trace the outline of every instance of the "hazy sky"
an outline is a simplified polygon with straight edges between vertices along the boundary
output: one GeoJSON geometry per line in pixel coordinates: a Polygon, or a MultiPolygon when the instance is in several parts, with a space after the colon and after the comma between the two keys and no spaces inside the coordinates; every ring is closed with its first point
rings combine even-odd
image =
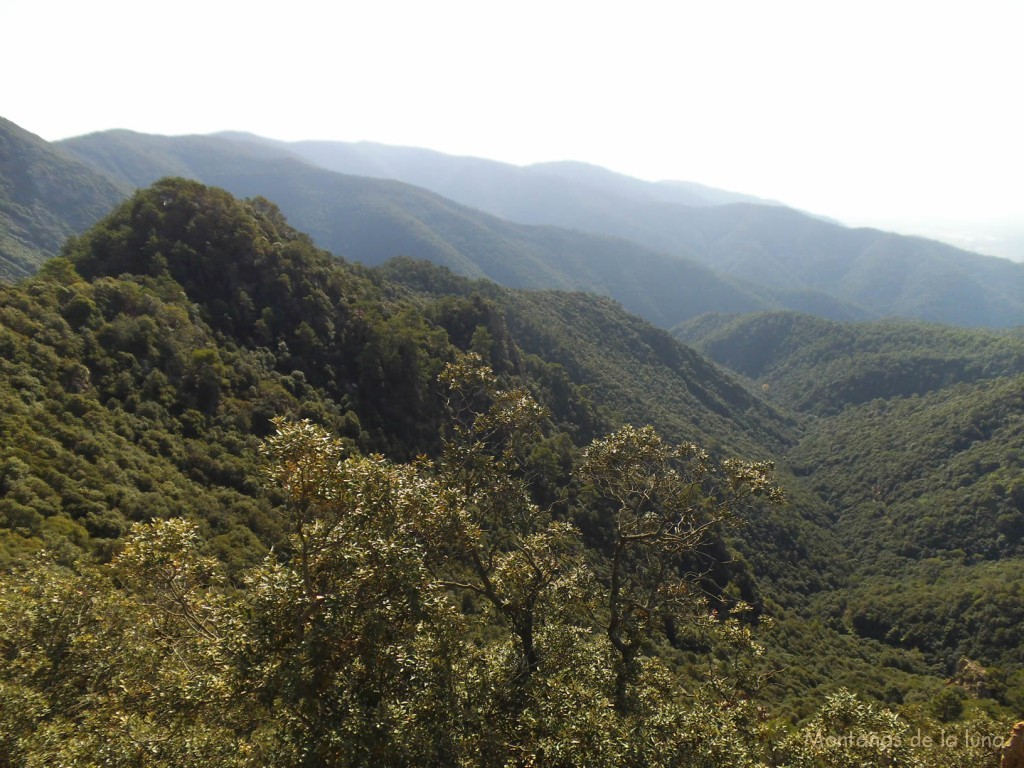
{"type": "Polygon", "coordinates": [[[522,164],[559,159],[583,160],[646,179],[685,179],[776,199],[852,223],[932,218],[952,227],[964,221],[1001,218],[1024,221],[1024,132],[1022,2],[787,1],[620,2],[389,0],[263,3],[219,0],[159,2],[1,0],[0,115],[49,140],[116,127],[169,135],[239,129],[279,139],[367,140],[416,146],[522,164]]]}

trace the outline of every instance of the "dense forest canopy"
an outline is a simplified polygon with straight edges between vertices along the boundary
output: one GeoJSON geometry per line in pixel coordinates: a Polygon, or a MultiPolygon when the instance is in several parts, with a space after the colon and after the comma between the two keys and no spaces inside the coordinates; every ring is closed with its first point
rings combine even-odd
{"type": "Polygon", "coordinates": [[[405,258],[369,270],[321,252],[265,198],[243,200],[193,181],[167,178],[135,194],[30,277],[0,291],[0,763],[7,765],[988,765],[1024,702],[1019,574],[1022,552],[1020,343],[1016,335],[897,323],[846,325],[792,315],[703,319],[682,331],[734,374],[609,301],[584,294],[512,290],[405,258]],[[980,738],[933,747],[952,727],[980,738]]]}

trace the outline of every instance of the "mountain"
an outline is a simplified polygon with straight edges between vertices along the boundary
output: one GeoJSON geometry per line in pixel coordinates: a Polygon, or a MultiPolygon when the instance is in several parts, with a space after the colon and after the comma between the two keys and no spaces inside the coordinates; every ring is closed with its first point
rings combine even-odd
{"type": "MultiPolygon", "coordinates": [[[[819,308],[836,319],[900,316],[958,325],[1003,327],[1024,323],[1024,266],[958,249],[940,242],[863,228],[853,229],[778,205],[765,205],[750,197],[674,184],[644,182],[580,163],[544,164],[523,168],[472,158],[462,158],[409,148],[337,142],[274,143],[328,169],[407,181],[473,207],[517,222],[558,226],[622,238],[659,252],[687,257],[763,291],[802,291],[829,297],[833,303],[819,308]],[[841,303],[849,308],[844,315],[835,310],[841,303]]],[[[782,307],[811,312],[812,304],[800,306],[780,296],[782,307]]]]}
{"type": "Polygon", "coordinates": [[[534,171],[543,176],[560,178],[572,183],[578,188],[584,187],[620,197],[696,207],[705,207],[739,203],[778,205],[782,204],[753,196],[714,188],[694,182],[674,180],[648,182],[611,171],[602,167],[576,161],[559,161],[534,164],[526,167],[526,171],[534,171]]]}
{"type": "Polygon", "coordinates": [[[702,312],[716,310],[748,311],[776,306],[774,297],[759,297],[757,290],[718,276],[711,270],[693,262],[660,254],[623,240],[557,228],[518,225],[457,204],[409,184],[339,174],[314,167],[279,148],[261,143],[232,141],[221,137],[156,137],[120,131],[75,138],[62,143],[67,150],[138,187],[169,174],[194,178],[223,187],[240,196],[263,196],[273,199],[297,226],[310,233],[322,248],[372,266],[399,255],[428,259],[471,277],[486,277],[512,287],[581,290],[612,296],[630,311],[666,328],[702,312]]]}
{"type": "Polygon", "coordinates": [[[372,265],[398,254],[426,258],[471,276],[486,276],[513,287],[583,290],[613,296],[629,310],[667,328],[707,311],[745,312],[784,308],[839,320],[902,316],[969,326],[1010,326],[1024,321],[1022,266],[924,240],[865,229],[852,229],[745,196],[678,182],[647,183],[582,163],[548,163],[526,168],[408,148],[326,142],[282,143],[242,134],[200,137],[156,137],[118,130],[80,137],[51,146],[5,121],[8,165],[0,170],[7,197],[4,232],[6,272],[26,275],[69,234],[82,230],[109,203],[165,175],[181,175],[221,185],[241,195],[263,195],[280,201],[286,213],[324,247],[372,265]],[[471,204],[473,209],[404,185],[317,171],[309,162],[377,176],[402,176],[471,204]],[[27,158],[45,158],[49,170],[28,171],[27,158]],[[93,168],[78,164],[56,171],[72,155],[93,168]],[[61,184],[38,187],[42,180],[62,174],[61,184]],[[488,210],[508,221],[480,214],[488,210]]]}
{"type": "MultiPolygon", "coordinates": [[[[603,505],[579,474],[586,450],[625,422],[650,423],[674,442],[699,441],[713,467],[734,456],[777,460],[788,504],[751,503],[734,526],[723,523],[695,560],[666,560],[651,550],[631,557],[639,579],[669,562],[686,574],[688,589],[669,596],[686,604],[706,593],[720,612],[717,618],[636,622],[652,629],[637,666],[655,682],[645,705],[677,719],[630,719],[628,732],[684,734],[702,749],[719,732],[727,745],[704,765],[736,765],[737,744],[764,765],[830,765],[803,752],[822,722],[859,723],[906,735],[909,722],[936,734],[944,723],[1002,731],[1024,696],[1019,630],[1023,607],[1015,574],[1024,553],[1019,473],[1024,419],[1014,335],[896,323],[845,325],[788,313],[747,319],[705,317],[692,325],[708,338],[753,339],[726,346],[750,375],[811,379],[875,351],[914,362],[944,355],[963,368],[916,391],[909,383],[793,413],[771,403],[776,387],[764,391],[606,299],[576,292],[514,290],[406,257],[369,269],[322,252],[266,199],[240,200],[224,191],[178,177],[139,191],[28,279],[0,289],[0,642],[0,682],[16,717],[0,719],[0,758],[44,749],[46,763],[87,764],[114,743],[137,764],[188,764],[198,755],[220,755],[222,765],[247,765],[236,745],[255,738],[256,764],[293,746],[276,728],[328,727],[336,742],[310,735],[307,743],[350,749],[336,728],[357,707],[360,733],[392,735],[424,692],[456,690],[467,709],[506,707],[502,691],[518,686],[515,625],[485,595],[546,572],[567,530],[577,530],[587,557],[553,573],[535,636],[544,661],[535,671],[545,750],[555,749],[584,713],[619,717],[605,702],[612,683],[584,683],[609,666],[593,602],[606,594],[616,506],[603,505]],[[467,484],[508,460],[504,453],[445,453],[442,437],[498,435],[520,407],[533,400],[546,410],[541,434],[508,429],[517,469],[535,504],[471,531],[496,543],[487,555],[501,564],[490,587],[468,588],[452,526],[516,492],[516,481],[480,491],[466,504],[451,486],[437,494],[437,477],[449,472],[467,484]],[[438,383],[438,374],[469,350],[486,360],[510,399],[460,401],[438,383]],[[334,438],[311,432],[324,460],[302,454],[303,427],[272,440],[279,416],[321,424],[334,438]],[[303,547],[324,533],[337,556],[326,571],[302,574],[303,547]],[[346,513],[290,538],[312,500],[346,513]],[[405,645],[403,632],[448,628],[444,637],[405,645]],[[410,591],[408,580],[427,566],[435,592],[410,591]],[[743,624],[724,621],[742,598],[755,606],[743,624]],[[430,610],[436,597],[445,610],[406,624],[404,610],[430,610]],[[840,340],[804,355],[802,341],[830,335],[840,340]],[[520,534],[533,515],[550,515],[551,527],[520,534]],[[269,481],[291,466],[304,481],[278,486],[269,481]],[[323,470],[333,478],[326,491],[302,473],[323,470]],[[394,688],[408,688],[385,709],[377,692],[394,688]],[[962,678],[959,654],[970,654],[972,679],[962,678]],[[126,537],[132,522],[159,521],[126,537]],[[284,705],[303,716],[274,717],[284,705]],[[420,686],[438,671],[458,673],[420,686]],[[333,717],[321,717],[327,690],[333,717]]],[[[447,706],[414,721],[444,734],[447,706]]],[[[634,478],[642,492],[656,467],[644,463],[634,478]]],[[[936,765],[985,764],[958,754],[936,765]]],[[[525,699],[513,697],[507,708],[516,724],[525,699]]],[[[618,720],[599,721],[592,734],[606,733],[618,720]]],[[[514,738],[534,738],[529,718],[514,738]]]]}
{"type": "MultiPolygon", "coordinates": [[[[375,272],[332,258],[287,224],[276,207],[265,201],[240,202],[225,192],[180,179],[163,181],[136,195],[70,245],[66,257],[50,261],[37,278],[0,292],[3,408],[0,492],[0,564],[43,542],[66,537],[104,558],[133,520],[184,512],[203,520],[227,559],[241,566],[278,542],[280,527],[271,520],[267,498],[255,480],[258,440],[272,430],[273,416],[313,419],[365,452],[380,451],[398,460],[437,452],[446,405],[435,379],[445,363],[468,348],[482,353],[498,373],[525,381],[560,430],[537,482],[565,482],[576,448],[621,423],[651,423],[673,441],[699,440],[718,458],[739,452],[763,458],[797,444],[797,424],[698,354],[609,301],[581,293],[521,292],[463,278],[424,262],[394,260],[375,272]],[[71,467],[67,478],[49,467],[71,467]]],[[[744,556],[735,560],[724,549],[710,578],[737,581],[749,600],[786,603],[833,581],[839,560],[815,499],[795,490],[790,508],[758,515],[731,545],[744,556]],[[799,560],[777,558],[761,542],[803,553],[799,560]]]]}
{"type": "Polygon", "coordinates": [[[1024,489],[1020,484],[1024,446],[1024,376],[1017,374],[955,384],[915,397],[896,397],[848,407],[839,414],[820,420],[787,456],[788,465],[818,488],[826,488],[837,514],[834,533],[843,540],[857,542],[859,555],[854,575],[847,585],[822,600],[821,612],[861,636],[919,652],[950,670],[964,657],[1006,669],[1001,684],[1010,684],[1010,672],[1020,665],[1020,630],[1024,616],[1019,575],[1024,556],[1024,489]]]}
{"type": "Polygon", "coordinates": [[[521,169],[492,162],[400,149],[389,155],[388,147],[355,145],[316,144],[305,156],[328,167],[380,174],[411,169],[406,178],[503,217],[532,225],[526,229],[394,182],[318,172],[297,158],[290,144],[224,137],[157,137],[112,131],[65,141],[62,147],[139,187],[167,174],[185,175],[225,187],[240,195],[264,195],[279,201],[286,213],[326,248],[372,265],[396,254],[426,258],[471,276],[487,276],[509,286],[579,289],[612,295],[632,311],[666,327],[706,311],[752,311],[783,307],[844,320],[894,315],[967,326],[1008,326],[1024,321],[1024,265],[969,253],[932,241],[866,229],[850,229],[779,206],[738,203],[694,207],[667,201],[659,186],[622,178],[601,169],[560,165],[554,170],[521,169]],[[712,271],[697,271],[696,260],[712,271]],[[352,164],[337,159],[354,156],[352,164]]]}
{"type": "MultiPolygon", "coordinates": [[[[582,293],[512,291],[485,281],[471,281],[420,261],[396,260],[373,272],[332,258],[287,224],[276,207],[265,201],[240,202],[224,191],[180,179],[162,181],[135,196],[74,243],[68,252],[76,273],[93,286],[126,274],[158,293],[196,306],[208,334],[219,334],[238,348],[267,356],[262,365],[285,376],[297,371],[305,383],[346,408],[328,417],[333,424],[356,418],[363,447],[401,458],[435,450],[442,406],[429,375],[460,348],[484,347],[495,370],[525,375],[535,366],[539,392],[559,390],[562,395],[550,408],[581,439],[617,422],[654,423],[673,440],[697,439],[718,451],[744,451],[765,455],[796,443],[795,424],[700,355],[610,301],[582,293]]],[[[119,359],[133,375],[143,376],[165,343],[149,339],[133,320],[131,330],[94,332],[115,344],[113,352],[129,350],[137,362],[119,359]]],[[[221,392],[212,380],[192,409],[213,415],[239,395],[221,392]]],[[[92,321],[99,296],[64,300],[92,321]]],[[[116,310],[141,312],[147,303],[139,296],[140,310],[124,307],[125,299],[102,299],[116,310]]],[[[267,428],[266,419],[256,422],[256,432],[267,428]]],[[[145,392],[144,380],[133,385],[145,392]]]]}
{"type": "Polygon", "coordinates": [[[1005,327],[1021,323],[1024,292],[1024,266],[998,258],[972,254],[938,242],[868,229],[847,229],[786,209],[774,209],[761,206],[738,205],[702,210],[698,236],[702,246],[690,240],[692,249],[724,274],[743,274],[767,286],[788,287],[800,286],[821,291],[863,307],[877,316],[897,316],[964,326],[1005,327]]]}
{"type": "Polygon", "coordinates": [[[283,148],[318,166],[342,173],[403,181],[432,191],[454,201],[515,221],[534,224],[554,224],[542,211],[552,209],[570,216],[582,200],[609,213],[626,201],[667,203],[689,206],[707,206],[741,202],[768,203],[758,198],[681,181],[651,183],[613,172],[591,164],[567,161],[543,163],[522,167],[479,158],[454,156],[420,148],[391,146],[367,142],[356,143],[320,141],[276,142],[247,134],[225,133],[225,137],[283,148]]]}
{"type": "Polygon", "coordinates": [[[813,415],[801,421],[803,435],[795,446],[785,451],[783,462],[827,499],[835,519],[830,528],[841,541],[856,542],[857,558],[850,581],[820,600],[819,614],[859,635],[921,652],[950,670],[963,657],[1015,668],[1020,663],[1018,629],[1024,616],[1017,575],[1024,556],[1024,492],[1019,482],[1024,446],[1024,340],[1019,333],[964,329],[907,321],[842,324],[789,312],[740,317],[710,316],[692,321],[674,331],[721,363],[746,376],[774,403],[813,415]]]}
{"type": "Polygon", "coordinates": [[[81,232],[101,217],[116,203],[129,194],[131,187],[114,181],[91,165],[83,162],[0,117],[0,280],[13,280],[33,273],[45,259],[55,255],[67,237],[81,232]]]}
{"type": "Polygon", "coordinates": [[[1024,345],[1018,333],[952,327],[907,320],[895,320],[860,323],[840,323],[798,313],[767,313],[742,316],[709,315],[686,322],[672,331],[677,338],[702,350],[713,360],[753,380],[774,401],[797,411],[817,414],[836,413],[850,405],[882,399],[920,395],[960,383],[974,382],[1024,373],[1024,345]]]}

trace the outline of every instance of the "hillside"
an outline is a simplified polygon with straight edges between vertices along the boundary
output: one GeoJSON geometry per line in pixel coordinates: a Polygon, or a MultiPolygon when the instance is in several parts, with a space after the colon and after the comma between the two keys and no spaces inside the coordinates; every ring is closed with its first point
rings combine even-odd
{"type": "Polygon", "coordinates": [[[759,290],[804,291],[830,297],[832,304],[817,309],[780,299],[781,306],[840,319],[898,316],[965,326],[1003,327],[1024,323],[1024,267],[1006,260],[978,255],[934,241],[868,229],[854,229],[749,197],[685,185],[644,182],[580,163],[552,163],[523,168],[471,158],[460,158],[409,148],[337,142],[274,143],[328,169],[406,181],[470,206],[517,222],[558,226],[622,238],[656,251],[692,259],[759,290]]]}
{"type": "MultiPolygon", "coordinates": [[[[457,350],[481,344],[476,329],[485,328],[491,362],[497,370],[536,377],[535,391],[575,441],[586,441],[615,423],[652,423],[674,441],[698,439],[719,454],[742,452],[764,456],[796,442],[795,425],[668,335],[633,317],[612,302],[582,294],[510,292],[491,283],[467,281],[433,267],[402,260],[385,265],[380,287],[366,283],[379,278],[342,263],[336,265],[287,225],[271,204],[253,202],[264,231],[258,231],[228,197],[179,180],[159,183],[77,244],[74,256],[77,271],[88,279],[131,273],[157,275],[163,270],[182,286],[188,299],[206,309],[209,326],[243,348],[274,349],[279,372],[301,371],[306,382],[352,412],[331,418],[359,424],[364,447],[403,457],[435,450],[442,406],[429,374],[457,350]],[[383,302],[401,284],[427,294],[430,303],[383,302]],[[194,211],[193,195],[203,195],[199,217],[194,211]],[[188,238],[161,229],[180,230],[189,221],[188,238]],[[442,290],[425,290],[438,282],[442,290]]],[[[806,560],[796,566],[762,557],[755,547],[747,547],[752,561],[766,565],[760,575],[766,585],[776,581],[782,593],[811,590],[833,577],[817,573],[834,546],[820,530],[813,501],[805,498],[792,512],[762,522],[772,539],[789,548],[800,538],[806,560]]]]}
{"type": "Polygon", "coordinates": [[[0,280],[10,281],[33,273],[43,261],[56,254],[67,237],[79,233],[91,225],[128,194],[131,188],[128,184],[118,184],[103,173],[0,117],[0,280]]]}
{"type": "Polygon", "coordinates": [[[1004,327],[1021,324],[1024,289],[1024,266],[1007,260],[973,254],[933,241],[867,229],[848,229],[786,209],[743,205],[703,210],[696,242],[691,242],[692,251],[724,274],[744,275],[748,279],[779,288],[803,287],[820,291],[863,307],[878,317],[895,316],[962,326],[1004,327]]]}
{"type": "Polygon", "coordinates": [[[841,324],[787,312],[741,317],[707,316],[675,330],[719,362],[750,378],[775,403],[809,414],[801,441],[785,454],[785,464],[827,499],[834,516],[831,529],[840,541],[855,542],[858,554],[851,581],[820,601],[819,611],[837,627],[899,647],[919,651],[951,670],[962,656],[1005,667],[1007,677],[1021,665],[1016,628],[1023,617],[1017,576],[1024,554],[1021,543],[1024,500],[1019,484],[1024,414],[1021,386],[1024,369],[1024,342],[1017,333],[959,329],[905,321],[841,324]]]}
{"type": "MultiPolygon", "coordinates": [[[[878,720],[878,728],[939,728],[937,717],[994,729],[1020,696],[1017,654],[979,593],[1015,562],[1015,538],[1000,543],[961,515],[954,535],[974,544],[961,556],[943,534],[941,514],[924,522],[901,510],[888,539],[872,529],[864,490],[879,464],[898,471],[890,456],[862,465],[860,441],[883,437],[872,410],[845,409],[848,452],[836,452],[819,425],[778,411],[733,375],[607,300],[577,293],[515,291],[405,258],[368,270],[321,252],[265,199],[245,201],[194,182],[170,178],[138,193],[68,247],[37,276],[0,290],[0,343],[3,353],[0,477],[0,614],[0,680],[16,720],[0,719],[0,756],[17,765],[26,751],[74,765],[116,748],[122,763],[137,758],[143,732],[154,736],[150,763],[250,765],[304,743],[320,763],[343,764],[354,738],[372,752],[430,754],[436,746],[478,756],[479,734],[497,731],[494,764],[507,763],[509,743],[537,754],[586,736],[596,764],[622,765],[626,748],[688,764],[693,751],[714,750],[708,765],[735,765],[737,744],[763,764],[791,765],[830,706],[858,719],[902,703],[903,720],[878,720]],[[615,557],[616,511],[598,492],[621,458],[581,483],[604,448],[638,450],[629,430],[606,437],[625,421],[654,424],[671,442],[700,441],[710,455],[678,469],[698,473],[695,485],[653,464],[640,463],[640,483],[658,477],[658,498],[715,516],[730,493],[719,472],[759,482],[761,468],[726,459],[788,457],[778,473],[788,504],[738,500],[699,545],[615,557]],[[931,573],[987,622],[978,640],[941,606],[939,589],[919,590],[921,613],[911,615],[865,568],[923,530],[929,550],[898,554],[915,579],[931,573]],[[997,690],[952,695],[962,708],[953,716],[939,704],[957,650],[1003,665],[997,690]],[[638,611],[620,633],[602,596],[612,594],[609,571],[628,563],[628,589],[666,585],[647,594],[665,620],[651,623],[638,611]],[[502,390],[454,398],[437,376],[470,349],[488,362],[502,390]],[[312,420],[332,437],[281,426],[276,417],[312,420]],[[44,658],[54,632],[72,640],[74,652],[44,658]],[[752,620],[725,621],[741,599],[754,603],[752,620]],[[523,420],[534,400],[548,411],[537,431],[523,420]],[[466,707],[459,729],[445,727],[453,707],[466,707]],[[646,715],[617,690],[642,692],[646,715]],[[893,626],[912,628],[923,640],[895,638],[893,626]],[[466,553],[479,540],[490,550],[484,559],[466,553]],[[325,486],[292,472],[327,473],[325,486]],[[933,619],[953,628],[936,641],[933,619]],[[413,706],[417,728],[399,727],[413,706]],[[843,686],[877,702],[862,705],[843,686]],[[168,523],[130,529],[152,517],[168,523]],[[617,666],[620,652],[638,665],[617,666]]],[[[970,442],[961,470],[972,473],[1015,434],[1013,380],[983,397],[968,390],[934,405],[966,416],[941,421],[970,442]]],[[[993,522],[1011,532],[1012,484],[993,469],[976,491],[994,494],[993,522]]],[[[945,433],[907,457],[940,473],[945,433]]],[[[930,412],[908,400],[907,424],[923,430],[930,412]]]]}
{"type": "Polygon", "coordinates": [[[834,531],[842,540],[858,542],[858,571],[848,587],[830,596],[823,611],[864,637],[876,638],[897,647],[919,650],[950,669],[964,656],[996,669],[991,679],[1009,687],[1021,663],[1019,628],[1024,615],[1019,576],[1024,556],[1024,494],[1019,482],[1024,446],[1024,402],[1021,397],[1022,377],[1018,375],[950,386],[919,397],[895,398],[849,407],[839,415],[819,421],[787,458],[792,470],[828,493],[837,513],[834,531]]]}
{"type": "MultiPolygon", "coordinates": [[[[285,223],[277,209],[265,201],[240,203],[223,192],[180,180],[167,180],[138,195],[69,247],[73,272],[58,259],[35,284],[31,310],[16,310],[18,291],[9,294],[12,314],[5,359],[24,368],[10,369],[6,382],[37,381],[31,406],[73,414],[82,409],[40,394],[72,386],[74,399],[104,404],[141,429],[138,410],[162,423],[146,444],[225,429],[241,441],[266,433],[273,410],[311,415],[368,450],[381,450],[397,458],[436,452],[443,403],[432,379],[457,349],[484,345],[495,370],[532,378],[534,391],[566,432],[582,443],[623,420],[655,424],[674,440],[699,438],[718,452],[746,451],[763,455],[795,442],[794,425],[693,352],[610,302],[581,294],[513,293],[489,283],[474,283],[423,264],[396,261],[377,274],[332,259],[285,223]],[[446,290],[428,297],[424,283],[445,283],[446,290]],[[49,335],[27,329],[50,323],[55,328],[49,335]],[[420,299],[409,298],[403,285],[415,288],[420,299]]],[[[9,450],[22,451],[38,440],[12,438],[31,425],[21,407],[10,410],[9,450]]],[[[180,446],[159,450],[186,462],[191,453],[180,446]]],[[[12,403],[28,397],[11,390],[12,403]]]]}
{"type": "Polygon", "coordinates": [[[60,145],[133,185],[144,186],[169,173],[196,179],[225,188],[241,196],[263,196],[274,200],[298,227],[312,235],[318,245],[347,258],[373,266],[397,255],[430,260],[469,277],[486,277],[509,287],[581,290],[612,296],[630,311],[664,327],[709,310],[748,311],[773,307],[774,301],[693,262],[666,256],[618,239],[557,228],[518,225],[457,204],[408,184],[338,174],[313,167],[276,147],[215,137],[155,137],[121,131],[70,139],[60,145]]]}
{"type": "Polygon", "coordinates": [[[755,381],[770,399],[793,410],[818,414],[835,413],[850,405],[881,399],[919,395],[953,385],[1024,373],[1024,345],[1018,333],[953,328],[934,324],[898,320],[845,324],[795,313],[770,313],[742,316],[710,315],[687,322],[673,330],[675,337],[702,350],[715,361],[755,381]]]}

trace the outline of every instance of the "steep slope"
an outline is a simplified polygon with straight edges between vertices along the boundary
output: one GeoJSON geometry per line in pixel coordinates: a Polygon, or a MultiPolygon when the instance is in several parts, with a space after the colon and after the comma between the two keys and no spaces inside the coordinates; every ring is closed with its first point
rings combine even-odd
{"type": "Polygon", "coordinates": [[[265,196],[274,200],[297,226],[310,233],[321,247],[372,266],[397,255],[426,259],[472,277],[486,277],[511,287],[584,290],[614,297],[629,310],[665,327],[708,310],[749,311],[772,307],[775,303],[693,262],[662,255],[621,240],[550,227],[528,227],[497,219],[406,184],[337,174],[308,165],[276,147],[252,142],[236,142],[216,137],[160,137],[113,131],[69,140],[61,146],[141,187],[168,173],[200,179],[243,196],[265,196]]]}
{"type": "Polygon", "coordinates": [[[836,412],[849,405],[880,399],[918,395],[957,384],[1024,373],[1024,345],[1018,333],[966,329],[909,321],[885,321],[845,324],[794,313],[771,313],[742,316],[710,315],[687,322],[672,331],[677,338],[698,347],[717,362],[761,384],[770,399],[794,410],[819,414],[836,412]]]}
{"type": "MultiPolygon", "coordinates": [[[[673,441],[697,441],[715,454],[778,455],[795,445],[800,432],[795,420],[767,406],[764,401],[690,349],[678,344],[665,332],[626,314],[614,303],[580,293],[510,291],[488,283],[468,281],[426,264],[397,259],[380,268],[389,281],[404,284],[445,304],[454,296],[485,296],[502,308],[510,333],[529,360],[546,361],[543,377],[570,381],[582,386],[609,423],[653,424],[673,441]]],[[[791,606],[802,596],[840,583],[848,567],[837,540],[830,535],[826,506],[794,477],[782,474],[791,501],[785,508],[762,510],[763,514],[745,521],[736,543],[750,567],[775,600],[791,606]]]]}
{"type": "Polygon", "coordinates": [[[118,184],[101,172],[0,117],[0,280],[11,280],[31,274],[47,258],[55,254],[67,236],[79,233],[96,221],[130,192],[130,186],[118,184]]]}
{"type": "MultiPolygon", "coordinates": [[[[90,285],[122,275],[135,275],[144,287],[193,303],[208,330],[232,344],[265,356],[264,364],[285,376],[297,370],[305,384],[352,411],[364,445],[404,457],[435,448],[442,404],[431,377],[456,348],[484,345],[496,370],[526,374],[524,355],[551,381],[537,384],[539,394],[557,388],[563,395],[551,408],[557,418],[585,437],[622,420],[655,424],[674,440],[699,438],[720,452],[747,452],[763,456],[795,442],[794,423],[746,391],[738,382],[663,332],[629,315],[612,302],[583,294],[512,292],[487,282],[475,283],[422,263],[396,261],[377,274],[331,259],[288,225],[274,206],[264,201],[241,203],[223,191],[182,180],[166,180],[142,192],[74,243],[67,253],[77,271],[90,285]],[[443,283],[446,289],[418,302],[401,296],[400,284],[421,289],[423,283],[443,283]],[[592,404],[581,397],[589,390],[592,404]]],[[[145,372],[154,342],[141,338],[124,340],[134,350],[130,370],[145,372]]],[[[226,398],[211,379],[194,409],[216,413],[226,398]]],[[[79,324],[92,317],[96,298],[74,300],[79,324]]],[[[343,408],[331,419],[347,419],[343,408]]]]}
{"type": "MultiPolygon", "coordinates": [[[[964,655],[987,665],[1005,665],[1008,672],[1024,665],[1020,631],[1024,617],[1020,577],[1024,563],[1024,489],[1019,482],[1024,465],[1024,379],[1019,375],[955,385],[917,397],[879,400],[845,409],[841,414],[817,421],[787,458],[792,469],[828,495],[837,513],[835,531],[841,540],[857,543],[857,573],[848,586],[823,600],[821,612],[860,636],[880,640],[897,647],[922,651],[950,672],[964,655]]],[[[1006,676],[997,684],[1008,685],[1006,676]]]]}
{"type": "MultiPolygon", "coordinates": [[[[424,263],[396,262],[377,274],[332,259],[287,225],[275,207],[264,201],[241,203],[222,191],[181,180],[167,180],[139,194],[75,242],[68,252],[75,271],[58,259],[26,290],[34,292],[38,317],[19,318],[20,288],[8,294],[12,310],[4,359],[23,366],[6,372],[12,402],[32,393],[33,406],[69,413],[67,448],[86,430],[65,398],[125,413],[108,428],[168,457],[178,467],[151,470],[157,476],[189,471],[189,462],[206,453],[179,444],[212,429],[241,453],[233,471],[214,463],[202,477],[215,488],[227,476],[251,490],[240,469],[254,463],[252,436],[267,432],[274,411],[312,416],[366,449],[401,458],[436,451],[445,405],[435,375],[457,349],[479,349],[499,372],[527,378],[561,431],[582,443],[625,421],[654,424],[674,441],[700,440],[721,457],[738,453],[764,459],[795,442],[794,425],[703,358],[609,301],[582,294],[522,293],[463,279],[424,263]],[[153,439],[142,437],[154,417],[153,439]],[[50,390],[64,393],[52,400],[40,394],[50,390]],[[445,286],[431,295],[424,285],[445,286]]],[[[749,561],[778,595],[817,590],[832,577],[814,571],[838,560],[820,519],[820,504],[797,492],[794,506],[755,523],[784,551],[803,551],[804,560],[782,560],[751,542],[743,547],[749,561]]],[[[27,466],[38,466],[45,451],[22,456],[24,446],[43,446],[19,405],[5,427],[6,444],[27,466]]],[[[106,523],[84,524],[90,536],[113,536],[126,525],[122,504],[106,523]]],[[[57,500],[48,510],[79,520],[73,504],[54,488],[57,500]]],[[[565,464],[556,461],[548,470],[565,473],[565,464]]],[[[179,504],[189,493],[174,491],[179,504]]]]}
{"type": "MultiPolygon", "coordinates": [[[[868,229],[852,229],[780,206],[762,205],[730,193],[714,194],[670,184],[650,184],[579,163],[550,164],[521,168],[477,159],[452,157],[416,149],[335,142],[301,142],[281,145],[326,168],[407,181],[473,207],[522,223],[554,225],[623,238],[657,251],[695,259],[723,274],[766,289],[811,291],[861,309],[860,316],[900,316],[967,326],[1007,326],[1024,323],[1024,266],[967,252],[938,242],[868,229]]],[[[823,304],[822,313],[838,319],[856,319],[856,313],[837,314],[834,304],[823,304]]],[[[816,312],[811,304],[791,304],[781,297],[786,308],[816,312]]]]}
{"type": "Polygon", "coordinates": [[[669,334],[630,314],[613,301],[578,292],[509,290],[484,281],[470,281],[423,263],[398,258],[383,265],[379,271],[389,282],[404,285],[442,302],[452,296],[484,296],[501,307],[511,334],[522,351],[563,367],[570,379],[587,387],[615,421],[655,424],[675,441],[691,440],[741,451],[779,451],[793,444],[797,437],[795,420],[779,413],[730,375],[711,364],[707,358],[674,340],[669,334]]]}
{"type": "MultiPolygon", "coordinates": [[[[4,566],[46,543],[70,556],[72,546],[109,558],[130,521],[182,515],[199,521],[210,552],[225,560],[233,573],[260,559],[268,546],[281,542],[280,499],[260,482],[259,438],[271,430],[272,415],[311,419],[343,437],[345,445],[402,459],[436,452],[446,404],[435,373],[462,349],[483,354],[505,381],[523,384],[551,411],[552,433],[530,457],[537,496],[561,513],[576,501],[551,491],[565,486],[579,446],[624,421],[651,422],[675,440],[699,439],[719,458],[735,454],[765,459],[799,445],[799,426],[700,355],[606,300],[577,293],[527,293],[464,278],[423,262],[400,260],[371,271],[331,257],[289,226],[268,201],[239,201],[222,191],[177,178],[138,193],[29,280],[0,290],[0,399],[0,556],[4,566]]],[[[719,543],[701,586],[748,599],[780,619],[785,639],[773,645],[752,675],[777,673],[774,707],[800,700],[793,717],[813,712],[817,688],[849,685],[878,698],[942,688],[927,666],[873,638],[841,633],[842,609],[833,627],[807,622],[820,604],[836,615],[831,596],[857,561],[833,532],[831,510],[804,483],[781,471],[791,501],[784,508],[754,509],[726,545],[719,543]]],[[[685,667],[705,649],[656,648],[685,667]]]]}
{"type": "MultiPolygon", "coordinates": [[[[687,323],[675,333],[694,342],[715,360],[751,378],[772,401],[808,413],[801,441],[785,454],[784,463],[822,496],[833,510],[832,533],[857,549],[850,581],[832,593],[819,595],[817,613],[837,628],[902,649],[918,651],[951,674],[962,656],[1015,671],[1024,663],[1018,629],[1024,616],[1019,577],[1024,560],[1024,497],[1019,480],[1024,452],[1024,341],[1018,333],[960,329],[905,321],[841,324],[789,312],[742,317],[710,316],[687,323]]],[[[991,676],[992,686],[1011,686],[1010,679],[991,676]]]]}

